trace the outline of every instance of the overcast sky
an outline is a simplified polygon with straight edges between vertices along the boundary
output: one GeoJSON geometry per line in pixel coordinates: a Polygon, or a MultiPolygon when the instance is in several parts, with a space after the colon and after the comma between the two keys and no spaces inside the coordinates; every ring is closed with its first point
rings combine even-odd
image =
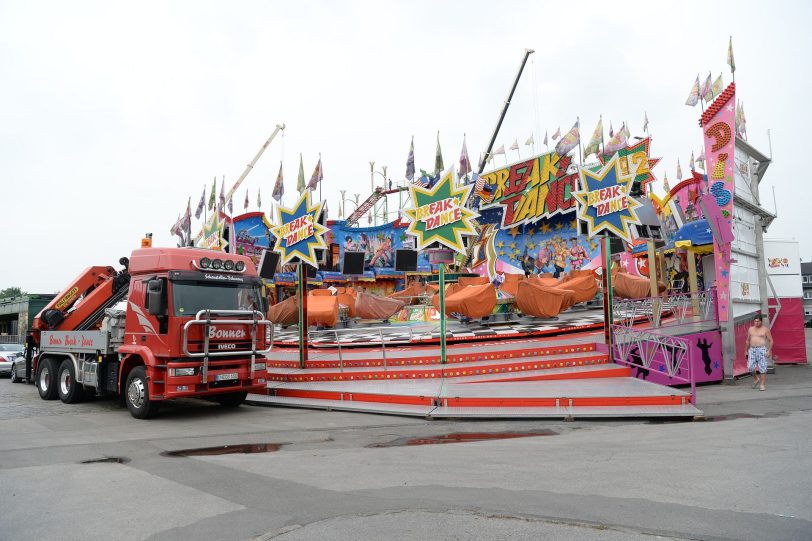
{"type": "MultiPolygon", "coordinates": [[[[193,207],[214,175],[233,183],[278,123],[287,124],[284,136],[275,140],[244,183],[255,211],[257,188],[262,188],[263,209],[267,210],[280,160],[284,162],[287,204],[293,203],[300,151],[308,179],[321,152],[324,165],[324,197],[335,218],[339,188],[366,198],[370,192],[369,160],[388,167],[391,179],[403,179],[410,138],[414,136],[417,168],[432,169],[438,129],[447,167],[459,157],[464,132],[473,162],[485,148],[525,48],[534,49],[496,143],[507,146],[534,133],[538,151],[545,131],[568,130],[578,115],[585,140],[602,113],[605,127],[628,121],[632,135],[641,134],[644,111],[649,115],[653,155],[664,158],[653,173],[674,183],[678,157],[687,176],[689,155],[701,152],[700,110],[683,105],[697,74],[730,77],[726,61],[728,37],[733,34],[738,96],[744,102],[750,143],[769,155],[767,129],[771,129],[773,160],[762,185],[762,199],[768,210],[773,208],[771,187],[775,185],[779,215],[767,236],[799,239],[803,259],[812,259],[809,175],[792,172],[790,164],[805,162],[812,118],[808,101],[811,9],[808,2],[581,2],[565,5],[560,2],[45,2],[0,0],[0,210],[6,235],[0,260],[0,288],[17,285],[30,292],[57,292],[86,266],[112,264],[138,246],[144,232],[154,232],[156,246],[176,245],[168,231],[191,195],[193,207]]],[[[244,188],[235,195],[235,211],[243,211],[244,188]]]]}

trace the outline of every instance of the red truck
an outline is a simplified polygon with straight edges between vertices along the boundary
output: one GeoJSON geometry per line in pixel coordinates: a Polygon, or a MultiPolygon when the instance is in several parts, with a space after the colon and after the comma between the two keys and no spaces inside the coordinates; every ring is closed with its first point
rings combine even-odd
{"type": "Polygon", "coordinates": [[[273,341],[273,326],[265,317],[265,303],[255,265],[248,257],[194,248],[146,248],[134,251],[129,259],[120,259],[122,270],[101,266],[88,268],[36,316],[31,337],[34,346],[33,369],[40,397],[47,400],[59,398],[66,403],[77,402],[89,396],[117,395],[135,418],[145,419],[155,415],[162,401],[180,397],[200,397],[214,400],[226,407],[236,407],[245,400],[247,393],[264,391],[267,376],[265,353],[270,351],[273,341]]]}

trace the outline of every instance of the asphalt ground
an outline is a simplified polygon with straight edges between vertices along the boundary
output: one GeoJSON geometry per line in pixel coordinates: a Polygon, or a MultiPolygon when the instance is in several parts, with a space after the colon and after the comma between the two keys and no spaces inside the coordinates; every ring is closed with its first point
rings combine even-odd
{"type": "Polygon", "coordinates": [[[189,400],[168,404],[157,419],[139,422],[113,401],[95,401],[72,405],[41,401],[34,387],[0,380],[0,539],[201,539],[359,540],[367,539],[812,539],[812,366],[780,366],[768,377],[766,393],[752,390],[746,378],[736,384],[698,387],[698,400],[706,421],[611,420],[603,421],[449,421],[251,406],[228,411],[207,402],[189,400]],[[271,444],[267,452],[173,457],[170,452],[241,444],[271,444]],[[486,441],[431,444],[475,433],[486,441]],[[507,433],[542,435],[501,439],[507,433]]]}

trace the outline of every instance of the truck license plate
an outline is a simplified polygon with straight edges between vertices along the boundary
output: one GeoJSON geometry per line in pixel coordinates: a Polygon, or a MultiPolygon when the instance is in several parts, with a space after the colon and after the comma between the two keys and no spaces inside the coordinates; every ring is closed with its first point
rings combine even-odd
{"type": "Polygon", "coordinates": [[[214,376],[215,381],[219,381],[236,380],[238,379],[238,373],[227,373],[223,374],[218,374],[214,376]]]}

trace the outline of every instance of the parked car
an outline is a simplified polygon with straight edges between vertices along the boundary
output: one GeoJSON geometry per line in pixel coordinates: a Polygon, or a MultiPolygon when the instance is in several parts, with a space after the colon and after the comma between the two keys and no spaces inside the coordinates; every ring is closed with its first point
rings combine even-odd
{"type": "Polygon", "coordinates": [[[23,353],[24,349],[23,345],[19,344],[0,344],[0,375],[6,376],[12,374],[12,365],[14,364],[18,357],[24,361],[23,353]]]}

